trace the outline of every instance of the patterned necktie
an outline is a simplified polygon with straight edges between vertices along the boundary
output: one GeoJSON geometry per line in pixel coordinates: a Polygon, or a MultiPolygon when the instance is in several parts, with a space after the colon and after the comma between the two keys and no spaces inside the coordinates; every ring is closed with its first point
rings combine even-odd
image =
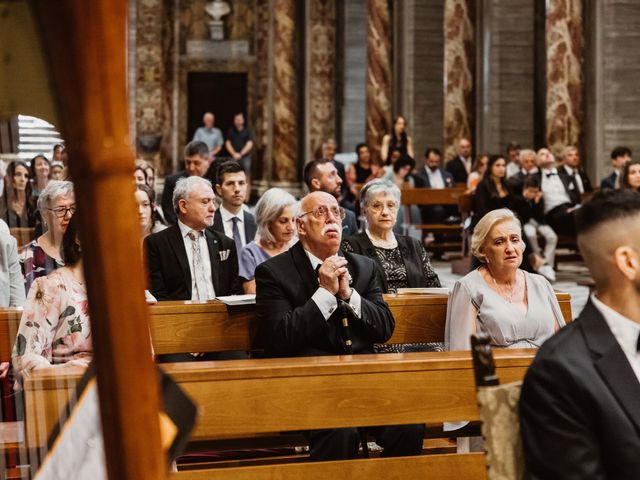
{"type": "Polygon", "coordinates": [[[201,233],[194,230],[191,230],[188,235],[192,242],[193,273],[195,281],[195,288],[192,292],[192,301],[205,302],[208,300],[207,285],[204,269],[203,261],[200,248],[199,239],[201,233]]]}
{"type": "Polygon", "coordinates": [[[234,242],[236,247],[236,251],[239,256],[240,251],[242,248],[242,243],[239,230],[238,225],[239,218],[234,216],[231,219],[233,223],[232,232],[234,242]]]}

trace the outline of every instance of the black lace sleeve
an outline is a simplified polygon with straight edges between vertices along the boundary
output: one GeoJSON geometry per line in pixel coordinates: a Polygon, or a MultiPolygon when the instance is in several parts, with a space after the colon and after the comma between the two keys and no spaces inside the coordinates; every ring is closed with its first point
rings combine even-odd
{"type": "Polygon", "coordinates": [[[423,269],[424,274],[427,281],[427,287],[441,287],[441,283],[437,274],[433,269],[430,263],[430,261],[424,248],[421,249],[423,269]]]}

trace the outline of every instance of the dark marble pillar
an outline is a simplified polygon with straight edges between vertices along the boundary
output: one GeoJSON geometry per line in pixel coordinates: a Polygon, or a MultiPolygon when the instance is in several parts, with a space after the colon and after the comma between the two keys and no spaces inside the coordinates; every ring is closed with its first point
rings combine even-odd
{"type": "Polygon", "coordinates": [[[392,100],[391,94],[392,90],[392,61],[391,57],[392,49],[390,14],[388,0],[368,0],[368,34],[366,90],[366,140],[374,158],[379,158],[380,147],[383,136],[391,130],[392,100]]]}

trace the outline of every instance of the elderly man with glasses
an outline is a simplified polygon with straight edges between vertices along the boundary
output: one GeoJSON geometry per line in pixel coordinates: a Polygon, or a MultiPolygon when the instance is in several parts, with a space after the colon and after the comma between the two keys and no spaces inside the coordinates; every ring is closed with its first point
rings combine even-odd
{"type": "MultiPolygon", "coordinates": [[[[394,321],[390,311],[382,296],[381,281],[373,260],[357,254],[347,253],[343,256],[339,250],[344,212],[333,195],[323,192],[312,192],[300,201],[296,218],[299,242],[287,251],[262,263],[256,270],[256,306],[258,323],[262,328],[262,339],[267,354],[278,357],[374,353],[373,344],[385,342],[393,333],[394,321]]],[[[335,460],[353,458],[357,455],[360,436],[359,428],[347,428],[308,432],[311,460],[335,460]]],[[[384,450],[383,456],[413,455],[421,453],[424,425],[408,425],[375,428],[370,430],[384,450]]]]}

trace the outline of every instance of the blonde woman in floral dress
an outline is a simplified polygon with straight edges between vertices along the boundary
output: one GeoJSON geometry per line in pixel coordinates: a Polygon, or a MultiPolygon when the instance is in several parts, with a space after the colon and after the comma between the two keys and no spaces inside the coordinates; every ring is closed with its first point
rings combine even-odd
{"type": "Polygon", "coordinates": [[[75,365],[88,366],[92,358],[93,351],[91,330],[82,265],[80,246],[77,239],[76,217],[73,217],[64,233],[61,250],[65,266],[56,270],[47,276],[38,278],[34,282],[28,294],[13,350],[12,359],[16,378],[24,378],[32,370],[46,368],[57,368],[75,365]]]}

